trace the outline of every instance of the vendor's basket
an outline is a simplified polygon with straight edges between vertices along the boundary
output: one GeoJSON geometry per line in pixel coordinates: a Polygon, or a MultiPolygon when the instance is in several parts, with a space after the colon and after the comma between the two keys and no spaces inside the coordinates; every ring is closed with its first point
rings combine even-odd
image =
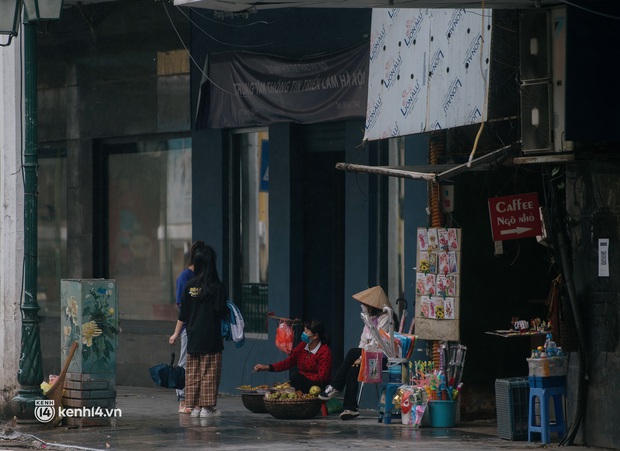
{"type": "Polygon", "coordinates": [[[566,357],[548,357],[544,358],[527,358],[529,369],[529,376],[538,377],[544,377],[565,376],[567,373],[567,361],[566,357]]]}
{"type": "Polygon", "coordinates": [[[254,413],[268,413],[264,403],[264,394],[256,393],[249,393],[247,394],[242,394],[241,396],[243,405],[250,411],[254,413]]]}
{"type": "Polygon", "coordinates": [[[305,419],[315,417],[321,409],[321,400],[314,398],[315,399],[295,400],[285,401],[264,399],[264,405],[267,411],[274,417],[280,419],[305,419]]]}

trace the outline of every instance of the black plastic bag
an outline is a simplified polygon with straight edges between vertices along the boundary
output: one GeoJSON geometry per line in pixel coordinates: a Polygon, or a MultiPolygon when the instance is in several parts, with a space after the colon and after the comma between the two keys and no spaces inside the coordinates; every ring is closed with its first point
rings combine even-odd
{"type": "Polygon", "coordinates": [[[182,390],[185,386],[185,369],[179,366],[174,365],[175,354],[173,348],[171,352],[171,357],[170,364],[161,363],[161,364],[149,368],[149,372],[153,381],[160,387],[177,389],[182,390]]]}

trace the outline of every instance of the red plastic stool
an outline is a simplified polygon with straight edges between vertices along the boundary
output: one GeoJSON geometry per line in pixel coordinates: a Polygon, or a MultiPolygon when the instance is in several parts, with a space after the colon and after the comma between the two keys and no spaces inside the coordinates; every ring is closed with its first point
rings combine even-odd
{"type": "Polygon", "coordinates": [[[324,416],[328,416],[329,414],[327,406],[325,401],[321,401],[321,415],[324,416]]]}

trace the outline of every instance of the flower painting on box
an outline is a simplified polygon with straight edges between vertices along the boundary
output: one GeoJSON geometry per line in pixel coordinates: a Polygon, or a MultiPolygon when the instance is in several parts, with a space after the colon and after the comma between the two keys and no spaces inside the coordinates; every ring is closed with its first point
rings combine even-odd
{"type": "Polygon", "coordinates": [[[115,354],[118,330],[118,318],[113,304],[109,301],[114,298],[114,285],[110,283],[109,287],[91,287],[83,298],[81,303],[73,292],[65,292],[62,298],[66,299],[64,307],[63,334],[63,349],[67,351],[74,341],[78,342],[81,355],[76,359],[79,373],[114,373],[116,364],[115,354]]]}

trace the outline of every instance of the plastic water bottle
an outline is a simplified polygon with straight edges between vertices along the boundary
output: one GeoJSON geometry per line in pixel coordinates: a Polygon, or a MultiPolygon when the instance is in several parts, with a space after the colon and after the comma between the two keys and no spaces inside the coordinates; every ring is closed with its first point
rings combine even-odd
{"type": "Polygon", "coordinates": [[[546,334],[545,348],[549,347],[548,346],[548,344],[551,340],[552,342],[552,335],[550,332],[546,334]]]}
{"type": "Polygon", "coordinates": [[[547,332],[545,344],[544,346],[547,357],[555,357],[557,354],[557,346],[555,342],[553,341],[552,334],[547,332]]]}
{"type": "Polygon", "coordinates": [[[402,371],[401,366],[400,364],[396,364],[391,366],[388,368],[388,382],[393,383],[402,383],[402,371]]]}

